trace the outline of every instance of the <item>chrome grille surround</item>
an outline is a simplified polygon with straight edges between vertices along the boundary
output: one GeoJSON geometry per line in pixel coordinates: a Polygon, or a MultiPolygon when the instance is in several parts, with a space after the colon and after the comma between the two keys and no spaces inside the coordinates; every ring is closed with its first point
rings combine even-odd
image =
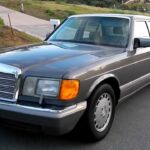
{"type": "Polygon", "coordinates": [[[3,101],[16,102],[18,98],[19,90],[19,86],[21,71],[22,70],[16,67],[0,63],[0,100],[3,101]]]}

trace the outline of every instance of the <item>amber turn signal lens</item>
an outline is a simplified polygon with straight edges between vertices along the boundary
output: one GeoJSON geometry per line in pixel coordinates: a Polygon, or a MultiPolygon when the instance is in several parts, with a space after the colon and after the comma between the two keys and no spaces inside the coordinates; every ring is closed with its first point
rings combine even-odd
{"type": "Polygon", "coordinates": [[[65,101],[70,100],[71,100],[75,98],[78,94],[79,90],[79,81],[77,80],[62,80],[60,92],[59,98],[62,100],[67,100],[65,101]]]}

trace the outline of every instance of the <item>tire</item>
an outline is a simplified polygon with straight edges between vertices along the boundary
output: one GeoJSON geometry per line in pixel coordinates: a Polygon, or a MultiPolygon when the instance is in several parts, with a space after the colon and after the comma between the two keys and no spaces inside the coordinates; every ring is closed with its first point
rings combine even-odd
{"type": "Polygon", "coordinates": [[[88,106],[83,118],[82,123],[84,124],[83,127],[85,130],[84,134],[85,132],[86,137],[88,137],[88,140],[93,141],[98,141],[103,139],[108,133],[112,125],[114,119],[115,109],[116,104],[115,101],[116,100],[114,91],[110,85],[108,84],[104,84],[97,88],[88,101],[88,106]]]}

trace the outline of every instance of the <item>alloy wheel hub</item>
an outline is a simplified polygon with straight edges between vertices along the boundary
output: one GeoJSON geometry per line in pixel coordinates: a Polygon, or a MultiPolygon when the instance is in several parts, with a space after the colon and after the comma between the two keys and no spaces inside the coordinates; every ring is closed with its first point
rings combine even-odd
{"type": "Polygon", "coordinates": [[[109,93],[103,93],[99,98],[96,105],[94,115],[94,121],[96,130],[100,132],[104,131],[109,123],[111,117],[112,111],[112,99],[109,93]]]}

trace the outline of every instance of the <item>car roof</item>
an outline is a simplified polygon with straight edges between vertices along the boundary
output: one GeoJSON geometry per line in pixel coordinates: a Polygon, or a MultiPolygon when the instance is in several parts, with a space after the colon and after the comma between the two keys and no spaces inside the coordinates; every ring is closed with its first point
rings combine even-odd
{"type": "Polygon", "coordinates": [[[139,15],[125,14],[83,14],[79,15],[74,15],[69,17],[111,17],[126,18],[132,18],[138,20],[138,19],[143,20],[150,20],[150,17],[149,16],[139,15]]]}

